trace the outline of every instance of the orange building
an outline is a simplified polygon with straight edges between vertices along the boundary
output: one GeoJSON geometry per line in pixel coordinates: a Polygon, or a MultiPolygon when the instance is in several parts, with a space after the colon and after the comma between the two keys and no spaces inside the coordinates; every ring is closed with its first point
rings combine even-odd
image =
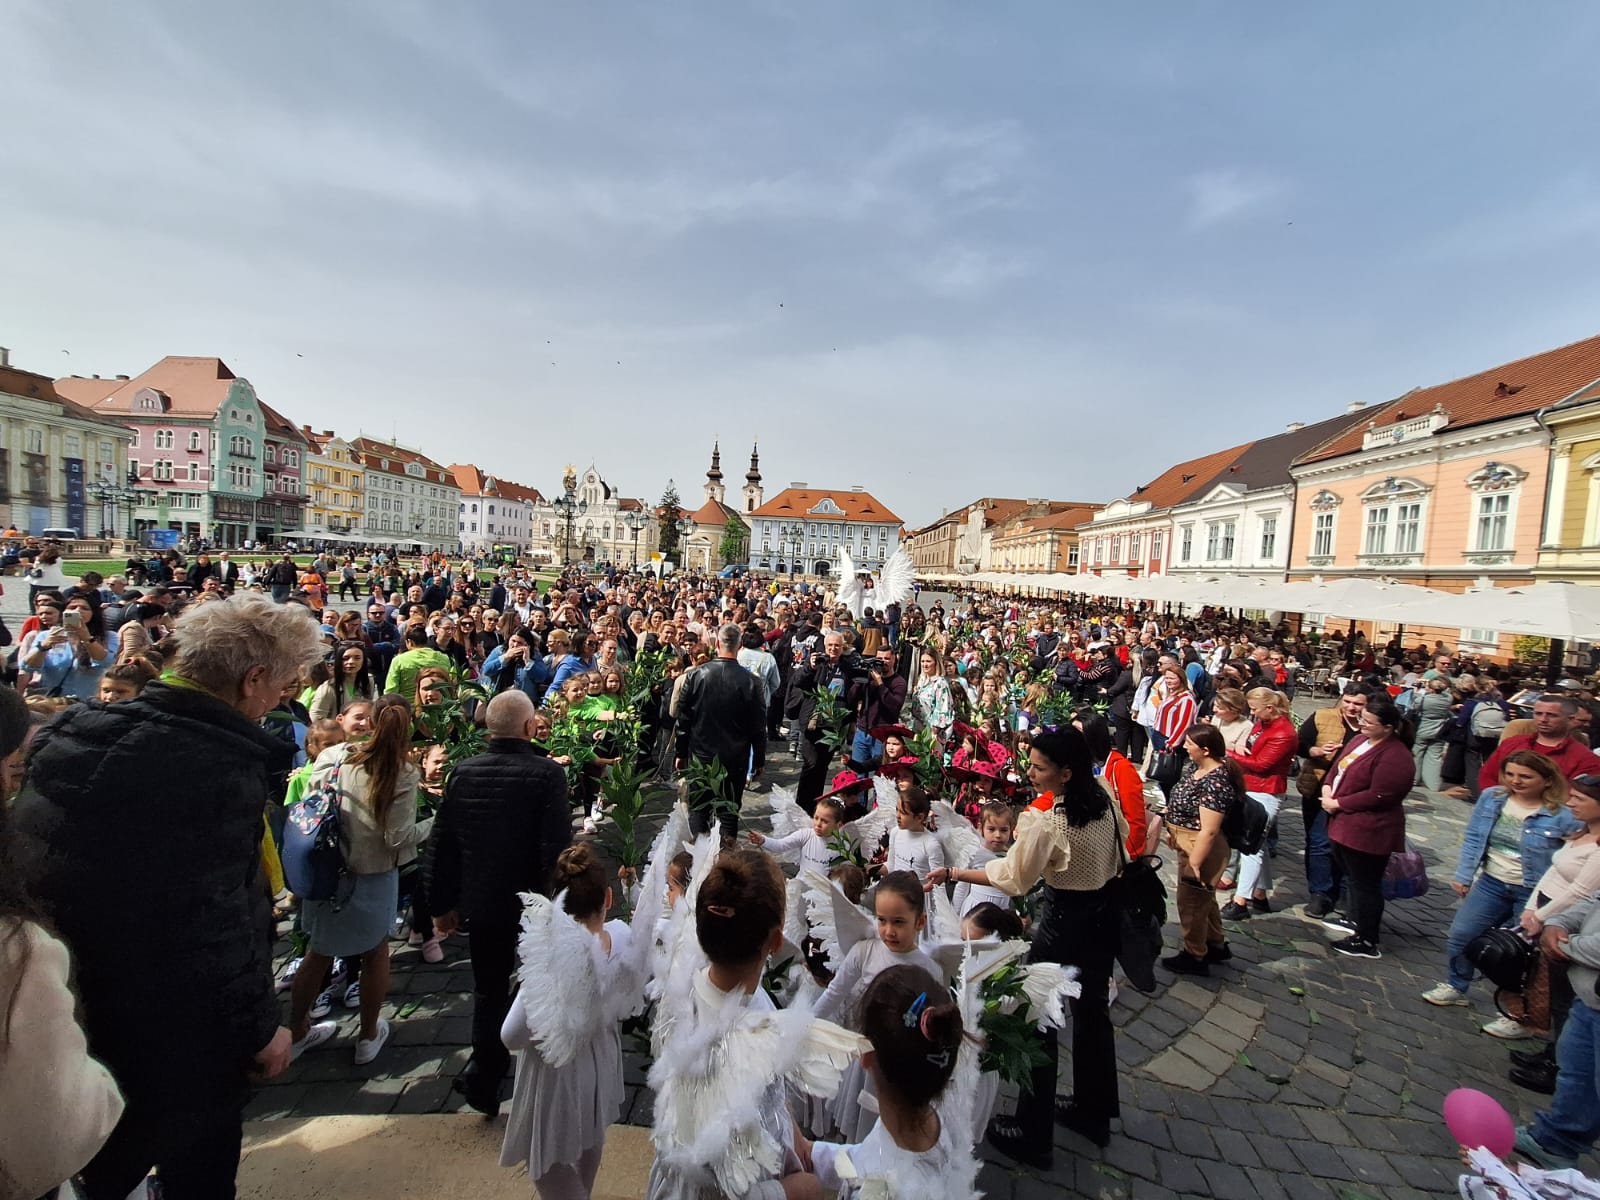
{"type": "MultiPolygon", "coordinates": [[[[1531,582],[1538,559],[1548,472],[1550,436],[1538,415],[1600,378],[1599,336],[1435,386],[1416,389],[1374,411],[1371,418],[1299,457],[1291,468],[1297,489],[1289,578],[1296,581],[1321,575],[1385,577],[1451,591],[1531,582]]],[[[1469,650],[1505,651],[1490,630],[1408,628],[1469,650]]]]}

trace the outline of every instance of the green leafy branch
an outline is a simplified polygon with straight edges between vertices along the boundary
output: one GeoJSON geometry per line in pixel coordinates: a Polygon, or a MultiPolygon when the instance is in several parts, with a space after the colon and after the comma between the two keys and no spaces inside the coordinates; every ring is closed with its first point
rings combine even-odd
{"type": "Polygon", "coordinates": [[[832,752],[841,752],[848,744],[850,722],[853,714],[841,697],[825,687],[819,687],[811,692],[815,705],[814,719],[817,723],[820,735],[818,740],[832,752]]]}
{"type": "Polygon", "coordinates": [[[979,999],[982,1007],[978,1023],[984,1039],[984,1048],[980,1057],[981,1070],[995,1072],[1004,1080],[1026,1090],[1030,1089],[1033,1071],[1048,1061],[1037,1031],[1037,1023],[1023,989],[1023,964],[1012,962],[979,983],[979,999]]]}

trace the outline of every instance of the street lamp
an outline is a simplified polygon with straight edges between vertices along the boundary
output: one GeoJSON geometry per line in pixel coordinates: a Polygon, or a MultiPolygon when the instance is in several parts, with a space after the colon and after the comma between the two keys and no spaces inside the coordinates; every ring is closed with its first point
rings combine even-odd
{"type": "MultiPolygon", "coordinates": [[[[125,503],[129,505],[130,527],[130,539],[132,522],[133,504],[137,497],[137,490],[132,486],[121,484],[109,479],[94,479],[90,484],[88,490],[93,499],[100,503],[103,509],[109,503],[112,508],[112,529],[117,529],[120,525],[117,510],[118,505],[125,503]]],[[[130,484],[135,480],[130,468],[130,484]]],[[[102,521],[105,514],[102,510],[102,521]]]]}
{"type": "Polygon", "coordinates": [[[691,517],[684,515],[675,519],[673,526],[677,530],[683,550],[681,557],[686,571],[689,567],[688,546],[688,539],[697,530],[697,524],[691,517]]]}
{"type": "Polygon", "coordinates": [[[633,544],[633,566],[636,570],[638,564],[638,540],[641,532],[649,523],[649,519],[643,512],[631,510],[624,515],[622,519],[631,532],[633,544]]]}
{"type": "Polygon", "coordinates": [[[790,550],[790,576],[792,581],[796,574],[796,561],[802,547],[802,539],[804,535],[804,527],[797,522],[780,526],[780,544],[788,543],[790,550]]]}
{"type": "Polygon", "coordinates": [[[587,512],[588,502],[576,499],[576,471],[569,465],[563,477],[564,494],[552,501],[552,507],[565,522],[566,529],[565,540],[564,565],[570,565],[572,558],[573,526],[576,517],[587,512]]]}

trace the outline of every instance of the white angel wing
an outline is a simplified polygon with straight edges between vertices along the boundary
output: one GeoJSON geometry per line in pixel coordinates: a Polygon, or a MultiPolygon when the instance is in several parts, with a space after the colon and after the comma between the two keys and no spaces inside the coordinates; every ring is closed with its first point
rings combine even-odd
{"type": "Polygon", "coordinates": [[[645,985],[648,981],[657,928],[665,908],[666,879],[670,862],[683,844],[688,831],[686,809],[675,804],[652,847],[639,889],[639,901],[630,921],[631,936],[615,984],[618,989],[637,992],[637,999],[631,1012],[635,1013],[643,1009],[645,985]]]}
{"type": "Polygon", "coordinates": [[[878,773],[873,776],[872,783],[876,808],[891,814],[895,812],[898,806],[898,790],[894,777],[878,773]]]}
{"type": "Polygon", "coordinates": [[[807,871],[802,875],[811,934],[822,944],[828,963],[836,970],[842,965],[845,957],[858,942],[876,937],[873,918],[849,899],[838,885],[816,871],[807,871]]]}
{"type": "Polygon", "coordinates": [[[799,948],[811,934],[806,915],[805,886],[801,879],[796,878],[786,881],[786,903],[785,918],[783,930],[786,941],[799,948]]]}
{"type": "Polygon", "coordinates": [[[1061,1028],[1065,1023],[1066,1014],[1064,1004],[1067,999],[1077,997],[1081,992],[1077,969],[1052,963],[1040,962],[1025,967],[1021,973],[1021,985],[1032,1015],[1040,1029],[1061,1028]]]}
{"type": "Polygon", "coordinates": [[[879,575],[875,600],[883,606],[896,602],[903,605],[914,596],[916,574],[913,562],[905,547],[896,550],[884,564],[879,575]]]}
{"type": "Polygon", "coordinates": [[[801,828],[809,828],[813,819],[796,803],[796,790],[774,785],[765,797],[772,813],[772,837],[783,837],[801,828]]]}
{"type": "Polygon", "coordinates": [[[837,604],[845,606],[858,619],[862,616],[864,605],[864,590],[857,576],[858,569],[847,549],[842,544],[838,550],[839,575],[840,581],[836,599],[837,604]]]}
{"type": "Polygon", "coordinates": [[[892,781],[880,776],[874,776],[874,786],[879,805],[856,820],[845,824],[843,828],[860,845],[866,858],[870,860],[884,834],[888,832],[895,818],[897,799],[892,781]],[[880,787],[879,780],[887,785],[889,796],[886,802],[880,787]]]}
{"type": "Polygon", "coordinates": [[[936,835],[944,851],[947,863],[950,867],[963,869],[970,865],[974,854],[983,847],[982,839],[969,821],[960,815],[946,800],[933,800],[932,808],[936,818],[936,835]]]}
{"type": "Polygon", "coordinates": [[[732,993],[719,1011],[701,1012],[700,1019],[664,1046],[648,1076],[656,1095],[653,1140],[658,1166],[685,1182],[684,1194],[696,1194],[708,1183],[722,1195],[746,1195],[760,1180],[777,1177],[782,1165],[784,1128],[790,1119],[783,1098],[785,1084],[819,1097],[833,1094],[845,1069],[868,1047],[864,1039],[830,1023],[816,1020],[803,1011],[767,1012],[745,1008],[742,997],[732,993]]]}
{"type": "Polygon", "coordinates": [[[577,923],[562,907],[563,894],[555,899],[525,893],[519,940],[520,978],[527,985],[517,989],[526,1022],[542,1057],[552,1066],[559,1067],[571,1061],[579,1049],[591,1040],[599,1025],[601,993],[595,963],[596,937],[577,923]]]}
{"type": "Polygon", "coordinates": [[[701,836],[691,847],[693,858],[688,889],[673,909],[663,937],[662,960],[664,964],[664,977],[656,981],[659,986],[659,1002],[652,1031],[652,1050],[657,1053],[684,1020],[693,1020],[693,977],[706,960],[698,941],[694,912],[698,892],[710,866],[720,851],[720,839],[708,833],[701,836]]]}

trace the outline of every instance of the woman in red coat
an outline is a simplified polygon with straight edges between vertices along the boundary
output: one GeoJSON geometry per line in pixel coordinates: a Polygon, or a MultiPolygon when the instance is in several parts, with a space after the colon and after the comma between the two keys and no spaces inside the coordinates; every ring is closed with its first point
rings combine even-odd
{"type": "Polygon", "coordinates": [[[1268,843],[1275,839],[1277,813],[1288,788],[1288,779],[1298,747],[1298,732],[1289,714],[1289,702],[1282,693],[1269,687],[1251,688],[1246,697],[1253,723],[1240,749],[1228,753],[1243,771],[1246,792],[1266,809],[1269,819],[1266,838],[1257,853],[1240,857],[1235,900],[1222,909],[1224,919],[1237,920],[1248,918],[1252,911],[1271,911],[1267,896],[1273,885],[1268,843]]]}
{"type": "Polygon", "coordinates": [[[1324,780],[1321,791],[1323,809],[1329,814],[1329,835],[1336,858],[1346,875],[1348,891],[1348,917],[1332,912],[1323,922],[1329,930],[1348,934],[1330,947],[1340,954],[1379,959],[1378,936],[1383,910],[1382,880],[1390,855],[1404,849],[1405,818],[1402,805],[1415,779],[1414,759],[1400,734],[1404,719],[1388,696],[1374,696],[1360,718],[1359,734],[1346,746],[1324,780]]]}

